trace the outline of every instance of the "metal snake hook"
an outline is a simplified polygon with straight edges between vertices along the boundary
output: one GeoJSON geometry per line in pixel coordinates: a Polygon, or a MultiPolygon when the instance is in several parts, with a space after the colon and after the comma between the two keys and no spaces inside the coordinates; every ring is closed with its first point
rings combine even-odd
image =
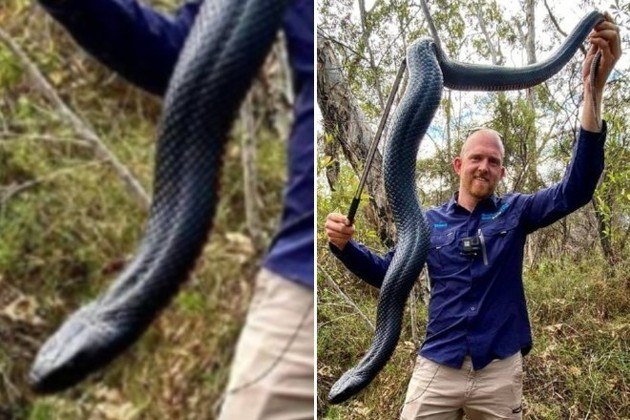
{"type": "Polygon", "coordinates": [[[374,158],[376,150],[378,145],[394,99],[398,91],[400,83],[406,67],[406,59],[403,59],[399,68],[382,116],[381,117],[377,131],[371,143],[367,158],[359,184],[352,201],[347,217],[351,226],[354,222],[354,220],[360,201],[362,192],[364,188],[366,180],[374,158]]]}

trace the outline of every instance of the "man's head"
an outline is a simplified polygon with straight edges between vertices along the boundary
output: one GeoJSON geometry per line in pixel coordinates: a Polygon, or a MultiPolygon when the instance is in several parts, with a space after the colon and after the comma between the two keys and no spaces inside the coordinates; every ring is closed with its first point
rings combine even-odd
{"type": "Polygon", "coordinates": [[[453,164],[455,171],[460,178],[459,200],[469,202],[477,203],[493,194],[499,181],[505,176],[505,168],[503,167],[504,149],[500,135],[494,129],[482,128],[471,133],[465,141],[459,156],[454,159],[453,164]]]}

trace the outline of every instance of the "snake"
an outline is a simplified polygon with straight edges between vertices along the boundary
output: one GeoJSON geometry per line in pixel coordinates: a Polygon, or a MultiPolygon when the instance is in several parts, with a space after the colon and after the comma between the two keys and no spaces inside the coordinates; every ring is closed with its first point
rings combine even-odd
{"type": "MultiPolygon", "coordinates": [[[[545,61],[521,67],[508,67],[478,64],[471,64],[450,60],[439,46],[431,39],[424,38],[414,41],[407,50],[408,81],[406,90],[394,115],[383,159],[383,177],[387,201],[391,207],[398,238],[392,260],[387,270],[379,293],[375,332],[370,346],[363,358],[336,381],[329,391],[328,400],[332,405],[344,402],[367,387],[389,360],[394,351],[400,337],[404,308],[410,292],[426,261],[429,249],[431,230],[417,197],[415,178],[416,157],[422,140],[440,103],[444,86],[454,90],[506,91],[530,88],[545,81],[560,71],[568,62],[593,28],[605,18],[603,14],[594,11],[583,17],[555,53],[545,61]]],[[[594,83],[595,71],[601,56],[601,50],[594,59],[591,69],[591,87],[594,83]]]]}
{"type": "Polygon", "coordinates": [[[202,4],[181,52],[166,91],[158,132],[155,162],[153,196],[144,232],[133,259],[105,292],[69,316],[56,332],[42,345],[28,374],[28,382],[33,390],[40,393],[51,393],[65,390],[108,364],[137,341],[163,309],[168,305],[192,271],[210,233],[219,198],[219,180],[227,139],[239,107],[277,36],[288,0],[207,0],[202,4]]]}

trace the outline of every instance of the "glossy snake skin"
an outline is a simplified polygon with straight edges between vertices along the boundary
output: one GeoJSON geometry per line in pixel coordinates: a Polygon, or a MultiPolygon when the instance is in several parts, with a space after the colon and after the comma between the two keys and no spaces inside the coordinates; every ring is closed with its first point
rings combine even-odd
{"type": "Polygon", "coordinates": [[[498,66],[467,64],[449,60],[431,39],[424,39],[414,42],[407,51],[407,64],[409,71],[408,87],[396,111],[384,156],[383,167],[386,195],[392,209],[398,237],[394,256],[385,276],[380,293],[377,310],[376,331],[370,348],[356,366],[344,373],[331,389],[328,399],[333,404],[342,402],[355,395],[369,384],[386,364],[395,349],[400,335],[404,308],[409,294],[426,260],[429,247],[430,229],[417,198],[415,183],[415,165],[419,146],[439,105],[443,87],[459,90],[503,91],[528,88],[539,84],[553,76],[566,65],[594,26],[605,18],[599,12],[592,12],[583,18],[554,55],[545,61],[520,68],[507,68],[498,66]]]}
{"type": "Polygon", "coordinates": [[[106,292],[70,316],[54,335],[40,349],[29,375],[31,386],[38,392],[56,392],[73,385],[95,370],[107,364],[136,341],[162,309],[167,305],[187,278],[203,248],[210,231],[218,200],[219,178],[227,136],[239,107],[270,48],[281,25],[286,0],[208,0],[203,3],[177,64],[166,95],[158,139],[153,200],[145,233],[134,259],[106,292]]]}

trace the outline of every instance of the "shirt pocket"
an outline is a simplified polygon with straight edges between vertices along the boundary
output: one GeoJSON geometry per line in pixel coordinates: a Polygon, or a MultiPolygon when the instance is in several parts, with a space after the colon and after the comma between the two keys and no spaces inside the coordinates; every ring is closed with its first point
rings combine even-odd
{"type": "Polygon", "coordinates": [[[439,280],[446,276],[457,272],[468,265],[468,260],[460,255],[457,238],[458,234],[455,230],[448,232],[432,233],[430,240],[430,247],[427,259],[427,265],[430,278],[434,281],[439,280]]]}
{"type": "Polygon", "coordinates": [[[500,220],[491,222],[480,226],[480,229],[485,237],[505,237],[512,233],[518,226],[518,218],[506,218],[500,220]]]}
{"type": "Polygon", "coordinates": [[[517,233],[519,224],[517,218],[507,218],[496,221],[480,226],[480,234],[483,238],[483,244],[486,249],[487,257],[491,266],[493,262],[502,261],[502,257],[509,251],[514,249],[518,242],[518,235],[517,233]]]}

